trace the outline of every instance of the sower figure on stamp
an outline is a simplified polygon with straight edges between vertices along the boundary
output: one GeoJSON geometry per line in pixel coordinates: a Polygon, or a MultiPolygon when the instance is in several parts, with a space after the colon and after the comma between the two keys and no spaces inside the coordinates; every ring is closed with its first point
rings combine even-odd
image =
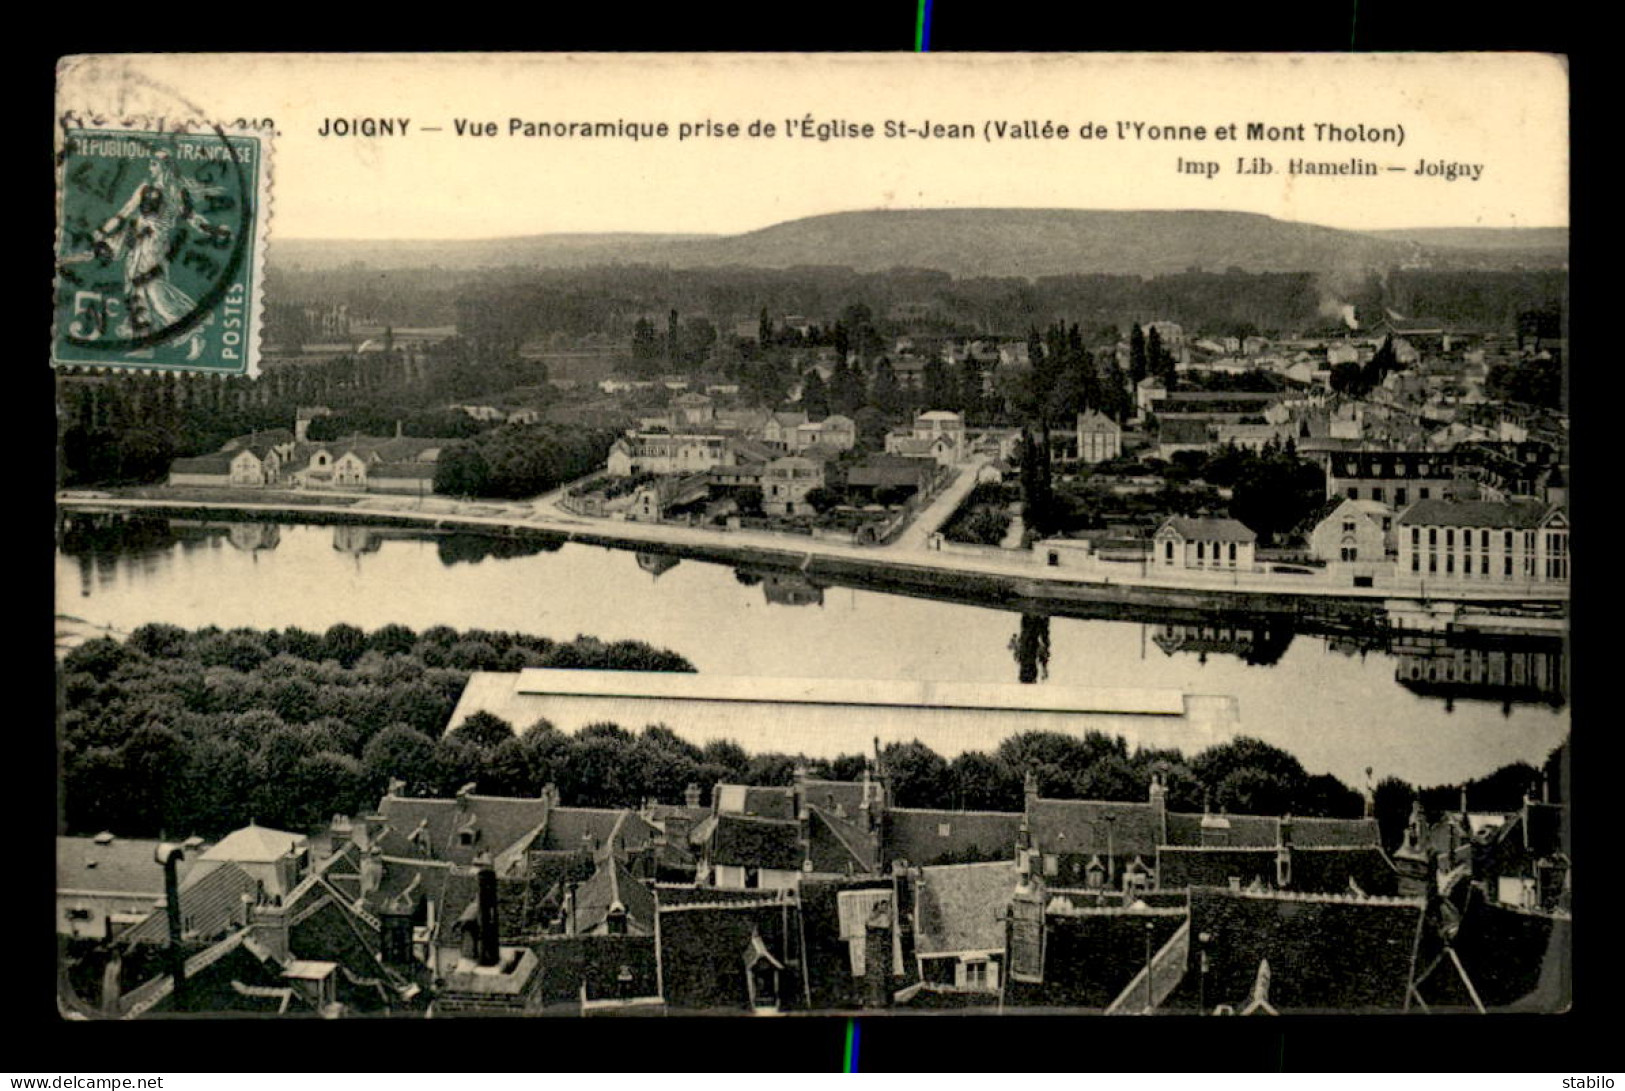
{"type": "MultiPolygon", "coordinates": [[[[169,262],[179,253],[185,240],[181,236],[188,226],[213,239],[229,238],[229,229],[211,223],[198,208],[204,198],[220,194],[221,188],[186,178],[176,171],[167,152],[159,151],[149,163],[149,179],[139,184],[124,206],[94,233],[94,254],[74,257],[81,259],[123,260],[126,313],[118,328],[121,337],[140,338],[178,326],[196,307],[196,301],[173,284],[169,276],[169,262]]],[[[203,330],[214,321],[214,315],[206,313],[179,337],[164,340],[188,342],[188,359],[197,359],[205,348],[203,330]]]]}

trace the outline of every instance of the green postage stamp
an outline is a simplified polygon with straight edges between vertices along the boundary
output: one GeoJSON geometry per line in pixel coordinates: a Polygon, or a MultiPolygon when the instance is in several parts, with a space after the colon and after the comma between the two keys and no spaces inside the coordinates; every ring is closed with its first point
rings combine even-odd
{"type": "Polygon", "coordinates": [[[52,352],[54,366],[200,372],[224,375],[253,375],[258,371],[263,265],[268,196],[268,132],[226,131],[212,124],[151,119],[121,125],[66,113],[62,119],[58,153],[58,220],[52,352]]]}

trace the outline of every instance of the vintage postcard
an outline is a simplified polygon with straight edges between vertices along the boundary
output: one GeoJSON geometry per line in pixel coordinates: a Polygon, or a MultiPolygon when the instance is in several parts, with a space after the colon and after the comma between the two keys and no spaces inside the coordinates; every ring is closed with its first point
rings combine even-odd
{"type": "Polygon", "coordinates": [[[59,65],[55,135],[56,622],[62,783],[57,852],[58,1007],[65,1018],[936,1014],[1396,1014],[1568,1010],[1571,978],[1567,75],[1562,57],[1514,54],[1258,55],[186,55],[70,56],[59,65]]]}

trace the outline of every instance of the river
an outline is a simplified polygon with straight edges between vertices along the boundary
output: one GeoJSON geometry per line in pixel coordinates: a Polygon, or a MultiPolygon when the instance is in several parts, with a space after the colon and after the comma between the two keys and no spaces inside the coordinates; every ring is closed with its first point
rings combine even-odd
{"type": "MultiPolygon", "coordinates": [[[[606,640],[637,639],[681,653],[702,672],[750,676],[870,678],[1156,688],[1233,696],[1239,704],[1239,730],[1293,752],[1311,773],[1329,772],[1358,788],[1367,766],[1420,785],[1458,783],[1519,759],[1538,765],[1568,733],[1564,645],[1557,637],[1420,636],[1398,641],[1296,631],[1277,620],[1117,609],[1108,617],[1027,616],[1005,609],[810,583],[797,575],[574,544],[548,548],[462,535],[252,523],[223,524],[104,517],[65,519],[56,554],[58,613],[125,633],[146,622],[264,628],[294,625],[317,631],[344,621],[369,630],[387,624],[517,630],[562,640],[586,633],[606,640]]],[[[778,748],[823,757],[854,749],[843,736],[783,738],[778,748]]],[[[967,747],[990,748],[997,739],[932,738],[923,740],[948,757],[967,747]]],[[[1147,726],[1130,742],[1176,744],[1147,726]]],[[[696,739],[713,733],[687,724],[696,739]]]]}

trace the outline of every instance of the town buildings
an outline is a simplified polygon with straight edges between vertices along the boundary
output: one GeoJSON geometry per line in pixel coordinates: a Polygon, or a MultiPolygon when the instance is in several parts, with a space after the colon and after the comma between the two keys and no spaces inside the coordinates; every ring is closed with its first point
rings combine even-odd
{"type": "Polygon", "coordinates": [[[1567,584],[1570,577],[1569,523],[1566,507],[1533,501],[1429,500],[1410,505],[1397,520],[1399,575],[1435,581],[1567,584]]]}

